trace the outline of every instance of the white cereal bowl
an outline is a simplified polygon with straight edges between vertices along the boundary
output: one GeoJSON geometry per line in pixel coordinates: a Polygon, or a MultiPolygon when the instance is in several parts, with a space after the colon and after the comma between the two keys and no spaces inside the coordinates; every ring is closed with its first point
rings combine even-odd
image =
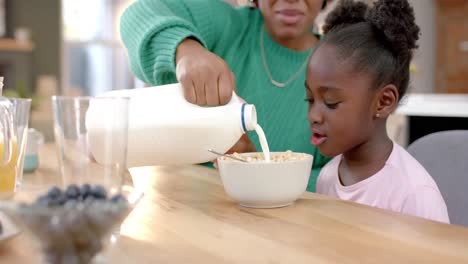
{"type": "MultiPolygon", "coordinates": [[[[238,202],[241,206],[253,208],[272,208],[288,206],[300,197],[306,190],[311,171],[313,160],[313,156],[308,154],[300,154],[305,155],[304,159],[279,162],[267,162],[263,161],[245,162],[241,162],[230,159],[218,158],[218,166],[223,185],[227,195],[238,202]]],[[[259,153],[244,153],[239,155],[243,158],[251,156],[259,155],[259,153]]],[[[278,152],[270,154],[281,154],[278,152]]],[[[300,153],[292,153],[295,155],[300,153]]]]}

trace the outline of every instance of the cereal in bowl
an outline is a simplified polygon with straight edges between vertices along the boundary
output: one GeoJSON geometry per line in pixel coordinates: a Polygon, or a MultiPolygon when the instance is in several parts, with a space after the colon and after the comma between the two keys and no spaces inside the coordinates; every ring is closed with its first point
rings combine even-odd
{"type": "MultiPolygon", "coordinates": [[[[272,162],[285,162],[289,161],[302,160],[306,159],[309,155],[302,153],[295,153],[289,150],[288,151],[279,153],[272,153],[270,160],[272,162]]],[[[254,162],[265,161],[265,159],[263,153],[258,153],[246,155],[235,152],[236,153],[234,153],[230,155],[236,158],[242,159],[248,162],[254,162]]],[[[226,160],[234,160],[227,157],[221,157],[221,159],[226,160]]]]}

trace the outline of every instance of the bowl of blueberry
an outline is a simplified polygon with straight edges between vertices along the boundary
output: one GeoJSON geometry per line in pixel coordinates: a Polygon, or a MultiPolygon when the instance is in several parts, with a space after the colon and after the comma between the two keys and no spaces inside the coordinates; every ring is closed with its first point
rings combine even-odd
{"type": "Polygon", "coordinates": [[[123,221],[135,207],[144,194],[129,186],[123,186],[120,194],[109,195],[104,187],[97,185],[84,184],[79,186],[73,184],[63,189],[53,187],[30,203],[8,202],[0,202],[0,209],[17,221],[31,233],[38,243],[43,254],[43,263],[90,263],[99,262],[100,254],[108,242],[113,231],[120,226],[123,221]]]}

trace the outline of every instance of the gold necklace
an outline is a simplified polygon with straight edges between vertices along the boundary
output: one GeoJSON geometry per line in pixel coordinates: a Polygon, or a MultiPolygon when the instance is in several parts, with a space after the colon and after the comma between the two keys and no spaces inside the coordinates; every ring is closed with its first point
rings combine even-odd
{"type": "Polygon", "coordinates": [[[304,62],[296,73],[294,73],[292,77],[284,83],[274,80],[270,71],[268,65],[266,61],[266,57],[264,47],[264,27],[262,26],[260,33],[260,44],[262,59],[265,71],[270,81],[273,85],[278,87],[283,88],[297,78],[307,64],[309,57],[310,53],[304,62]]]}

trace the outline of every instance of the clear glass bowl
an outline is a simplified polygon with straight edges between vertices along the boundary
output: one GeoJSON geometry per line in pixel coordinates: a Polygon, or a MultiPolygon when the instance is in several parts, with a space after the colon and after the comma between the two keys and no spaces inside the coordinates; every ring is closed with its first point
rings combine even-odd
{"type": "Polygon", "coordinates": [[[144,195],[129,186],[124,186],[119,199],[90,200],[74,203],[67,203],[61,206],[48,206],[38,202],[26,204],[19,202],[0,202],[0,209],[31,233],[35,239],[42,253],[42,262],[47,263],[96,263],[104,257],[100,254],[110,240],[111,233],[116,230],[135,207],[144,195]]]}

